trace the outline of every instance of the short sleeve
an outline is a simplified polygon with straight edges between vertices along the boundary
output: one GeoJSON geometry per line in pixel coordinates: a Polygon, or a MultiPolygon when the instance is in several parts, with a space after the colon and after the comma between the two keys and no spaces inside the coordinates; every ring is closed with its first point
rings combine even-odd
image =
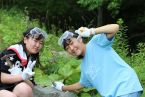
{"type": "Polygon", "coordinates": [[[113,40],[114,42],[114,37],[110,39],[108,39],[105,33],[101,33],[103,34],[98,34],[93,37],[91,41],[98,44],[98,45],[103,46],[112,46],[113,40]]]}

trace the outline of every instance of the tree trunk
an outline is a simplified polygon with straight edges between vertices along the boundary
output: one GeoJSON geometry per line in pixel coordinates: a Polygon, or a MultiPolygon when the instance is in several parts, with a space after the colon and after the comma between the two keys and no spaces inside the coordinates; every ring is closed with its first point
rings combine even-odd
{"type": "Polygon", "coordinates": [[[101,5],[98,9],[98,13],[97,22],[97,27],[102,26],[103,22],[103,16],[102,18],[103,14],[103,7],[101,5]]]}

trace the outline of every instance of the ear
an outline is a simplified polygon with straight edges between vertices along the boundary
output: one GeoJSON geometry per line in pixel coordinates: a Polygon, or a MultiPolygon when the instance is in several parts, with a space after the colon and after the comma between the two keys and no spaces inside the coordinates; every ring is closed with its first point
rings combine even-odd
{"type": "Polygon", "coordinates": [[[28,39],[27,37],[24,37],[24,43],[26,43],[28,39]]]}

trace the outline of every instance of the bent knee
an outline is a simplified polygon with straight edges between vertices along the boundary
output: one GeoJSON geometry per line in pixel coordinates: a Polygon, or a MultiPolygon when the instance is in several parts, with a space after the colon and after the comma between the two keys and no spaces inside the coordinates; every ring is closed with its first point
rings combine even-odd
{"type": "Polygon", "coordinates": [[[32,91],[33,93],[32,89],[27,83],[23,82],[19,84],[15,87],[13,92],[14,92],[18,95],[32,95],[32,91]]]}
{"type": "Polygon", "coordinates": [[[0,90],[0,97],[17,97],[13,92],[6,90],[0,90]]]}

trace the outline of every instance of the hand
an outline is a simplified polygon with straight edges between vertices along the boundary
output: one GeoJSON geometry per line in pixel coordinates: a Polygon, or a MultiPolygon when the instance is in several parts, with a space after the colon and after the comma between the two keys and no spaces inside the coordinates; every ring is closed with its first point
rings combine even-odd
{"type": "Polygon", "coordinates": [[[31,72],[33,71],[29,68],[28,68],[24,69],[25,70],[21,73],[23,74],[21,75],[23,80],[26,80],[33,76],[35,73],[36,72],[31,72]]]}
{"type": "Polygon", "coordinates": [[[27,67],[28,69],[29,67],[31,71],[32,70],[36,63],[36,61],[31,62],[33,61],[29,61],[27,67]]]}
{"type": "Polygon", "coordinates": [[[95,33],[94,28],[88,29],[90,28],[85,27],[81,27],[77,30],[75,30],[75,33],[77,33],[81,36],[84,37],[88,37],[93,34],[95,33]]]}
{"type": "Polygon", "coordinates": [[[12,75],[22,74],[22,68],[19,67],[19,65],[13,65],[13,67],[7,71],[11,72],[9,73],[12,75]]]}
{"type": "Polygon", "coordinates": [[[31,62],[33,61],[29,61],[28,66],[27,64],[27,69],[26,67],[22,73],[22,79],[25,80],[29,79],[31,77],[36,73],[34,72],[32,72],[32,70],[36,62],[36,61],[31,62]]]}
{"type": "Polygon", "coordinates": [[[62,88],[64,85],[62,82],[56,81],[52,83],[52,87],[56,88],[58,90],[62,91],[62,88]]]}

